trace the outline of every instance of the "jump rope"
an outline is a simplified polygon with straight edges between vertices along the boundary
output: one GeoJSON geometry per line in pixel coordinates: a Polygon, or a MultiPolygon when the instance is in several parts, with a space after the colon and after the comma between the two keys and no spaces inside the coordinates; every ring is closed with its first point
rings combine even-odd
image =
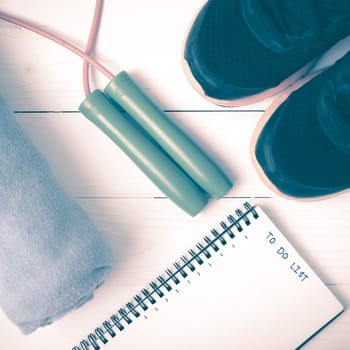
{"type": "Polygon", "coordinates": [[[116,76],[91,56],[94,47],[102,13],[103,0],[96,0],[94,14],[87,44],[84,51],[55,35],[24,21],[0,12],[1,19],[34,32],[63,46],[84,59],[83,70],[83,84],[86,97],[79,107],[80,112],[93,123],[127,154],[130,158],[166,196],[186,212],[192,216],[200,212],[208,202],[208,197],[221,198],[231,189],[232,183],[214,161],[180,129],[147,97],[126,72],[121,70],[116,76]],[[104,90],[97,89],[91,92],[89,72],[90,66],[94,67],[110,80],[104,90]]]}

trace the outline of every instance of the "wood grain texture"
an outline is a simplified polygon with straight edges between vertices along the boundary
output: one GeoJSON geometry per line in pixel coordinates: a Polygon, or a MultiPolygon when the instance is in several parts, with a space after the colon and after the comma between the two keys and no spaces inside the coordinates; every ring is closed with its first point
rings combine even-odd
{"type": "MultiPolygon", "coordinates": [[[[84,97],[82,86],[82,61],[62,48],[20,28],[0,21],[1,42],[0,53],[0,81],[1,93],[7,100],[17,119],[49,162],[52,170],[68,193],[74,196],[105,233],[117,255],[118,261],[107,281],[97,292],[95,298],[81,309],[73,312],[52,325],[29,336],[22,336],[0,311],[1,343],[5,350],[35,349],[66,349],[80,341],[81,337],[114,311],[110,309],[111,301],[115,301],[116,308],[126,302],[146,283],[167,267],[222,219],[246,199],[262,206],[275,223],[345,306],[345,312],[303,348],[310,350],[350,350],[350,223],[348,215],[350,208],[350,194],[319,202],[301,203],[280,198],[270,191],[259,179],[249,157],[250,137],[259,118],[271,100],[242,108],[222,108],[206,102],[195,93],[184,77],[181,66],[181,50],[183,39],[193,15],[202,4],[202,0],[161,1],[157,0],[106,0],[95,56],[113,71],[127,70],[152,99],[180,126],[208,152],[234,181],[234,186],[224,199],[214,200],[195,218],[191,218],[174,206],[135,166],[116,146],[77,111],[84,97]]],[[[46,1],[40,0],[0,0],[1,11],[29,20],[83,47],[87,37],[95,1],[77,0],[46,1]]],[[[320,60],[318,68],[330,63],[350,48],[350,38],[346,38],[320,60]]],[[[92,79],[94,88],[103,88],[107,80],[93,70],[92,79]]]]}

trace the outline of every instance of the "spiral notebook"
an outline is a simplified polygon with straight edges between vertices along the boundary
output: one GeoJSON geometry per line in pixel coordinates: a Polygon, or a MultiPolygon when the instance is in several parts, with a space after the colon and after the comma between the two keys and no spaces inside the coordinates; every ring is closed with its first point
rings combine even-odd
{"type": "Polygon", "coordinates": [[[344,310],[339,302],[266,215],[260,207],[253,207],[248,203],[244,203],[244,209],[238,209],[224,221],[220,222],[220,229],[214,229],[168,269],[123,305],[108,319],[103,322],[71,350],[102,349],[128,350],[132,349],[203,350],[207,349],[224,350],[230,349],[249,350],[266,349],[270,350],[293,349],[299,348],[344,310]]]}

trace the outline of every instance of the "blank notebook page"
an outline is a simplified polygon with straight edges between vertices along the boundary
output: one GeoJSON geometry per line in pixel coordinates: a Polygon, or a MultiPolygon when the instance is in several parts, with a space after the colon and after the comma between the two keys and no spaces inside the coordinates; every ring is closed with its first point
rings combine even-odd
{"type": "MultiPolygon", "coordinates": [[[[122,318],[121,323],[125,328],[121,331],[114,327],[116,335],[113,340],[107,333],[108,343],[104,345],[98,340],[98,344],[104,349],[128,350],[133,349],[165,349],[170,350],[189,349],[194,350],[213,349],[217,350],[242,349],[293,349],[297,348],[340,313],[344,308],[259,207],[255,207],[256,219],[250,211],[244,218],[249,218],[250,224],[246,224],[242,218],[239,222],[244,230],[240,232],[235,225],[230,231],[235,236],[231,239],[227,231],[220,239],[213,240],[207,249],[198,255],[203,261],[202,265],[196,259],[192,262],[195,270],[191,272],[188,266],[182,268],[189,276],[184,277],[177,273],[180,283],[176,284],[173,280],[168,281],[170,292],[163,286],[159,290],[164,292],[164,296],[160,297],[154,292],[155,303],[145,300],[148,307],[146,312],[133,301],[138,318],[129,311],[130,325],[122,318]],[[209,252],[212,257],[206,258],[204,252],[209,252]]],[[[128,311],[125,305],[118,305],[128,311]]],[[[120,309],[115,309],[110,312],[115,312],[120,309]]]]}

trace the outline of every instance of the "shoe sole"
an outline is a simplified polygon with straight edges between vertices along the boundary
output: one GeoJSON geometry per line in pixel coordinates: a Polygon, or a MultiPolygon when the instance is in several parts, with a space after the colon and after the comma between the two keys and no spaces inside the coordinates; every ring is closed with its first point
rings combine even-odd
{"type": "Polygon", "coordinates": [[[278,189],[271,181],[266,175],[256,158],[255,153],[256,146],[259,136],[263,129],[265,125],[273,114],[286,99],[290,96],[293,91],[297,90],[313,78],[318,75],[324,71],[323,69],[309,75],[303,79],[300,80],[285,91],[277,98],[273,102],[267,109],[259,120],[252,134],[250,145],[250,154],[251,160],[260,178],[265,185],[271,190],[278,195],[284,198],[291,200],[303,202],[312,202],[324,200],[332,198],[345,193],[350,189],[345,189],[341,191],[327,195],[323,195],[311,197],[297,197],[285,194],[278,189]]]}
{"type": "Polygon", "coordinates": [[[224,107],[237,107],[244,106],[259,102],[263,100],[278,94],[285,90],[296,82],[310,71],[319,59],[319,57],[315,58],[293,74],[276,86],[263,91],[257,94],[242,98],[239,99],[227,100],[216,99],[206,95],[202,87],[196,80],[192,73],[190,68],[185,58],[185,54],[186,44],[188,40],[189,35],[193,25],[196,19],[203,8],[207,4],[206,0],[194,16],[190,24],[187,29],[182,45],[182,67],[186,77],[190,84],[200,96],[201,96],[206,100],[214,104],[224,107]]]}

